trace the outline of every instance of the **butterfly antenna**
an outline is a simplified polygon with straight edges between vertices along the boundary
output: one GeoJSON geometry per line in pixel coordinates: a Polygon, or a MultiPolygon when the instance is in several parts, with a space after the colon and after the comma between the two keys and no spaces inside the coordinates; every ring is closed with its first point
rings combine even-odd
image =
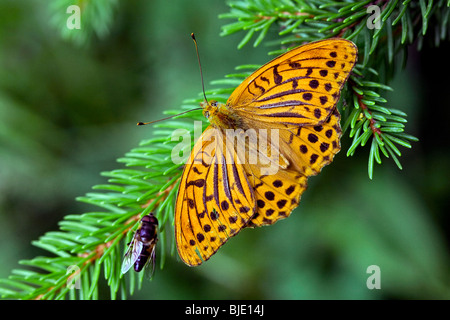
{"type": "Polygon", "coordinates": [[[185,111],[168,117],[156,120],[149,122],[138,122],[137,125],[139,126],[146,125],[154,123],[161,121],[167,120],[180,115],[193,111],[197,110],[201,110],[203,108],[199,107],[201,108],[196,108],[185,111]]]}
{"type": "Polygon", "coordinates": [[[205,101],[208,103],[205,92],[203,76],[201,64],[199,54],[197,42],[195,37],[194,33],[191,33],[191,37],[193,40],[195,45],[196,53],[197,55],[200,72],[201,78],[202,89],[205,101]]]}
{"type": "MultiPolygon", "coordinates": [[[[203,77],[202,69],[199,55],[197,43],[194,33],[191,33],[191,36],[194,42],[199,65],[200,72],[201,78],[202,89],[205,100],[208,103],[205,92],[203,77]]],[[[196,110],[203,109],[204,108],[196,108],[174,115],[161,119],[156,120],[149,122],[138,122],[137,125],[139,126],[146,125],[173,118],[174,117],[184,114],[188,112],[196,110]]]]}

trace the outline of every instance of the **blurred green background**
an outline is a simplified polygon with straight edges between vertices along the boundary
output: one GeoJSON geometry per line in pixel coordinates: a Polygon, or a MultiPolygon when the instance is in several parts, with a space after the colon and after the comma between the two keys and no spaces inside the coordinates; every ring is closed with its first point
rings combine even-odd
{"type": "MultiPolygon", "coordinates": [[[[235,66],[248,63],[265,63],[268,59],[265,46],[235,49],[243,34],[220,38],[220,26],[231,21],[217,19],[218,14],[229,11],[223,0],[118,1],[110,33],[101,39],[95,37],[85,46],[78,46],[62,38],[60,31],[49,22],[50,1],[0,0],[0,258],[0,279],[9,276],[19,260],[47,254],[29,243],[46,232],[58,229],[57,224],[66,214],[77,214],[92,210],[89,206],[77,202],[73,199],[90,191],[93,185],[107,182],[99,173],[122,167],[115,160],[151,135],[151,127],[136,127],[136,122],[161,118],[163,110],[179,107],[183,99],[195,97],[201,90],[197,61],[190,33],[195,32],[198,40],[206,84],[234,71],[235,66]]],[[[450,141],[448,79],[443,81],[450,70],[449,45],[445,43],[440,49],[425,48],[420,53],[411,47],[407,66],[391,84],[395,90],[387,96],[390,105],[409,113],[406,131],[421,139],[411,150],[401,149],[403,170],[399,171],[391,160],[385,158],[382,166],[376,165],[372,182],[367,175],[367,148],[348,159],[343,151],[320,175],[309,180],[309,187],[299,207],[290,218],[269,227],[245,230],[226,244],[211,260],[197,268],[188,268],[175,256],[168,258],[163,270],[157,269],[153,281],[147,282],[132,298],[141,299],[450,299],[449,247],[450,141]],[[381,290],[369,290],[366,285],[369,265],[379,265],[381,272],[381,290]]],[[[348,138],[343,138],[343,150],[349,147],[348,138]]],[[[103,298],[109,298],[109,290],[105,288],[103,298]]]]}

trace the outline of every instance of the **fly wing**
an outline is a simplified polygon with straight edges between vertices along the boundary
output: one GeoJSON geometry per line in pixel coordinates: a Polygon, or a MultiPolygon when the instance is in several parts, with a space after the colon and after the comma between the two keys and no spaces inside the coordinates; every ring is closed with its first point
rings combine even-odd
{"type": "Polygon", "coordinates": [[[157,238],[155,238],[155,239],[151,241],[150,246],[147,251],[150,251],[150,255],[148,260],[145,266],[144,265],[144,270],[146,278],[151,279],[152,279],[153,275],[155,271],[156,263],[156,250],[157,238]]]}
{"type": "Polygon", "coordinates": [[[138,258],[143,248],[143,244],[141,241],[137,240],[135,236],[131,242],[124,257],[123,263],[121,268],[122,274],[125,274],[134,264],[138,258]]]}

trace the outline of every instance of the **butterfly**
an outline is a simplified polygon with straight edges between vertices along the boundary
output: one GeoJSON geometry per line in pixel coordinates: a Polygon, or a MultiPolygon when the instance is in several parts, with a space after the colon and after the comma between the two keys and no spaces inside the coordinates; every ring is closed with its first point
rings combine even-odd
{"type": "Polygon", "coordinates": [[[357,46],[350,41],[336,38],[304,44],[283,54],[264,65],[243,81],[234,91],[225,104],[214,101],[202,101],[203,114],[210,123],[194,146],[189,158],[185,164],[175,205],[175,234],[178,253],[183,262],[190,266],[197,266],[210,258],[220,247],[244,228],[269,225],[290,215],[293,209],[298,206],[302,193],[306,190],[308,177],[318,174],[324,166],[332,162],[334,156],[340,149],[340,116],[336,106],[342,89],[357,60],[357,46]]]}

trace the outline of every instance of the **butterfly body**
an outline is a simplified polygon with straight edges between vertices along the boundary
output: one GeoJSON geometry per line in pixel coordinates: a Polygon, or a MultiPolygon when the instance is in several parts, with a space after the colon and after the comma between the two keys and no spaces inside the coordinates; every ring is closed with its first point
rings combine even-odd
{"type": "Polygon", "coordinates": [[[216,128],[227,129],[233,129],[242,128],[243,124],[242,121],[230,107],[226,104],[220,103],[216,101],[212,100],[208,102],[206,101],[201,103],[203,110],[203,115],[207,118],[211,125],[216,128]]]}
{"type": "Polygon", "coordinates": [[[268,225],[289,216],[300,201],[301,194],[306,190],[308,177],[318,174],[325,165],[329,164],[340,149],[340,115],[336,108],[342,88],[357,60],[357,48],[352,42],[341,39],[328,39],[300,46],[274,59],[257,70],[238,86],[225,104],[213,101],[201,103],[204,115],[210,123],[194,147],[184,169],[176,201],[175,216],[175,231],[178,251],[182,261],[191,266],[198,265],[210,258],[227,240],[244,228],[268,225]]]}

